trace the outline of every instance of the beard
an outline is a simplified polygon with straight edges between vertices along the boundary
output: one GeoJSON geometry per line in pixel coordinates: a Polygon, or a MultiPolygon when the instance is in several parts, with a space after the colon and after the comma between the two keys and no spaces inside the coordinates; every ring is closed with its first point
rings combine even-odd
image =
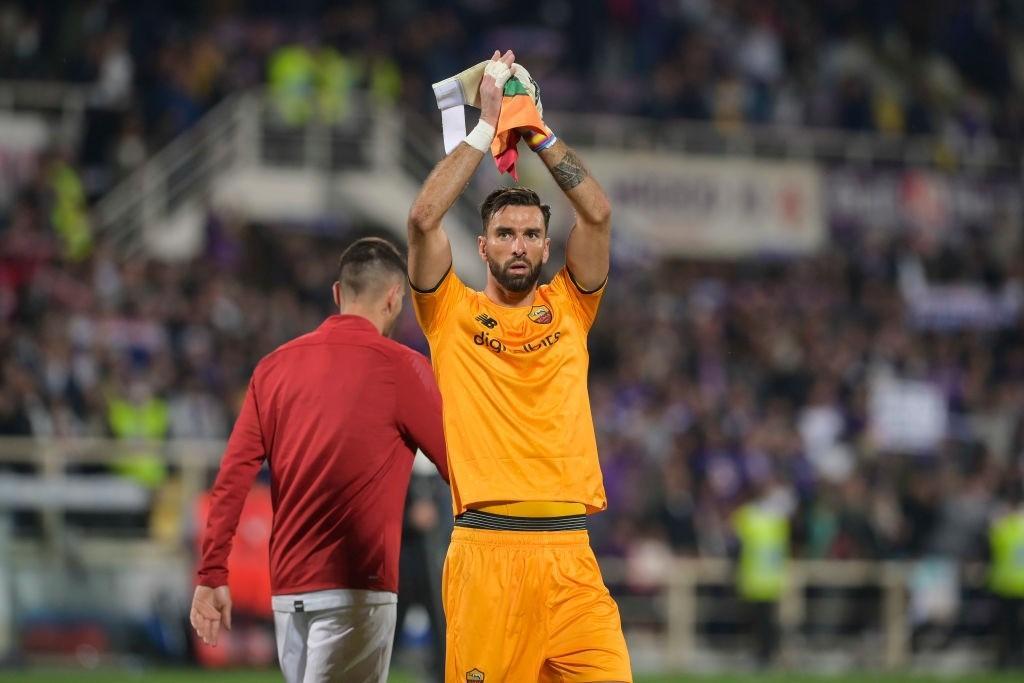
{"type": "Polygon", "coordinates": [[[488,257],[487,262],[489,270],[501,287],[510,292],[520,293],[528,291],[534,287],[539,279],[541,264],[532,264],[527,259],[511,258],[503,265],[500,264],[488,257]],[[524,274],[510,274],[509,269],[515,264],[524,264],[529,268],[524,274]]]}

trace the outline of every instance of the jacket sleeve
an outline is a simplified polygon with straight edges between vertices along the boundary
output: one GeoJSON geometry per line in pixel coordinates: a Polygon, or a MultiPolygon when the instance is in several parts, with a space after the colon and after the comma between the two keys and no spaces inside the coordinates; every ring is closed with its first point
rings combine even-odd
{"type": "Polygon", "coordinates": [[[401,389],[397,398],[397,408],[399,428],[410,442],[425,453],[436,466],[441,477],[448,483],[449,479],[448,466],[442,420],[441,396],[428,361],[420,354],[411,351],[403,354],[398,363],[401,389]]]}
{"type": "Polygon", "coordinates": [[[208,518],[201,546],[202,554],[198,575],[199,585],[214,587],[226,585],[228,577],[227,563],[237,525],[246,499],[266,455],[255,389],[255,378],[250,380],[241,411],[232,430],[212,491],[208,518]]]}

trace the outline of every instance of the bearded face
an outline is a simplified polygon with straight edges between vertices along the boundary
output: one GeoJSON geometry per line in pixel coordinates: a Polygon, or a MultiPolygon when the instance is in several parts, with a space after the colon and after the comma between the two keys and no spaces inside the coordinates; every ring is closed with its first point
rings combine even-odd
{"type": "Polygon", "coordinates": [[[487,265],[493,282],[508,293],[525,294],[532,290],[538,282],[541,268],[547,259],[549,242],[542,212],[537,206],[509,205],[494,214],[484,235],[479,238],[480,255],[487,265]]]}
{"type": "Polygon", "coordinates": [[[540,276],[541,262],[531,263],[527,257],[512,256],[502,264],[488,256],[487,263],[489,270],[501,287],[510,292],[520,293],[528,291],[535,286],[540,276]]]}

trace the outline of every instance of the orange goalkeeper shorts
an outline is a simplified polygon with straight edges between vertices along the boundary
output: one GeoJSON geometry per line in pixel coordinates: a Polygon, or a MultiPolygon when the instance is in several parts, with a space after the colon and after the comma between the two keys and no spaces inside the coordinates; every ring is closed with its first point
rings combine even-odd
{"type": "Polygon", "coordinates": [[[445,563],[443,581],[443,600],[447,623],[446,683],[524,683],[541,682],[632,681],[630,664],[617,606],[604,585],[586,530],[562,531],[526,531],[455,527],[445,563]]]}

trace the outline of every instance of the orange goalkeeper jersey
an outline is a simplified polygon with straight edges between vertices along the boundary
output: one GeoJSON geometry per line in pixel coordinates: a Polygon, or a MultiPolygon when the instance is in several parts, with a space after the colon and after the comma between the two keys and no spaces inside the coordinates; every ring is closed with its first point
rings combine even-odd
{"type": "Polygon", "coordinates": [[[564,501],[584,504],[589,513],[605,509],[606,504],[587,387],[589,359],[587,337],[605,288],[587,294],[577,287],[565,267],[547,284],[539,287],[532,307],[502,307],[490,301],[484,293],[468,288],[451,269],[433,291],[413,291],[414,310],[431,348],[432,363],[443,399],[443,415],[455,514],[477,505],[500,501],[564,501]]]}

